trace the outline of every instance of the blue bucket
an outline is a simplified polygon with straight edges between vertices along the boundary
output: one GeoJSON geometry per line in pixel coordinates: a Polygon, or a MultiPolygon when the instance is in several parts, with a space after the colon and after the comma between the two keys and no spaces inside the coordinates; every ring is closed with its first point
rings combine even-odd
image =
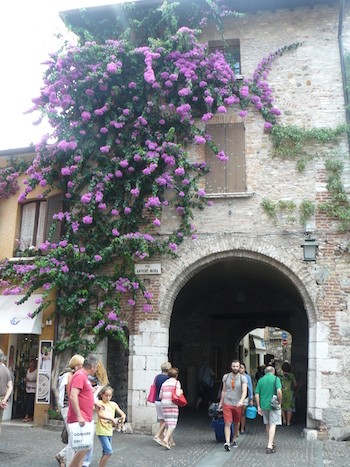
{"type": "Polygon", "coordinates": [[[251,419],[255,419],[257,415],[257,408],[254,406],[248,406],[246,410],[246,418],[251,419]]]}

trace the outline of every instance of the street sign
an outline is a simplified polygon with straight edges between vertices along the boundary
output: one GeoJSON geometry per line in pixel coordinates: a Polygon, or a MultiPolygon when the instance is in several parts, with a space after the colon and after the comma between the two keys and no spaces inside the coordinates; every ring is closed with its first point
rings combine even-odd
{"type": "Polygon", "coordinates": [[[282,344],[283,346],[287,346],[288,342],[287,339],[282,339],[282,344]]]}
{"type": "Polygon", "coordinates": [[[282,338],[283,339],[287,339],[287,333],[286,332],[282,332],[281,336],[282,338]]]}

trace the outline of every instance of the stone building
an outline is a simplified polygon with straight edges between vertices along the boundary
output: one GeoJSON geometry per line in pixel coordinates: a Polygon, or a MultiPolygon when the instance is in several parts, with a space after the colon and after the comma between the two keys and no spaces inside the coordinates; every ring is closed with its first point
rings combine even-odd
{"type": "MultiPolygon", "coordinates": [[[[214,370],[218,384],[231,359],[239,356],[239,342],[251,330],[268,326],[284,329],[292,335],[291,363],[299,385],[296,417],[308,429],[324,431],[335,439],[350,432],[350,419],[348,382],[350,363],[350,321],[349,306],[350,276],[348,232],[340,229],[340,221],[327,215],[317,207],[330,198],[326,162],[330,158],[341,158],[344,168],[341,179],[347,194],[349,190],[349,143],[345,133],[336,142],[312,147],[312,154],[303,171],[299,170],[294,159],[273,157],[274,150],[270,135],[264,132],[264,122],[257,111],[240,118],[236,109],[221,115],[215,115],[206,128],[238,157],[227,180],[220,180],[215,168],[206,181],[206,191],[214,206],[196,214],[197,239],[187,240],[180,246],[178,259],[160,258],[150,271],[144,270],[142,276],[153,295],[154,312],[148,316],[136,311],[129,329],[129,347],[128,352],[109,340],[99,349],[104,354],[118,402],[127,407],[128,418],[135,430],[150,431],[154,420],[154,409],[146,404],[148,389],[162,362],[168,359],[180,369],[180,377],[191,404],[196,398],[196,370],[203,361],[209,362],[214,370]],[[304,261],[302,247],[307,230],[319,244],[315,261],[304,261]],[[301,207],[306,200],[316,206],[315,214],[300,220],[301,207]],[[269,215],[268,205],[275,207],[273,216],[269,215]]],[[[280,125],[296,125],[305,129],[332,128],[348,123],[345,65],[344,56],[350,48],[349,9],[344,1],[300,0],[267,0],[263,2],[232,0],[235,10],[245,12],[245,17],[225,19],[224,38],[235,47],[239,74],[250,77],[262,59],[282,47],[298,42],[303,44],[275,60],[268,78],[276,105],[281,110],[280,125]]],[[[109,19],[119,11],[116,6],[86,9],[83,14],[76,10],[63,13],[68,23],[94,29],[101,18],[109,19]]],[[[202,39],[214,47],[220,47],[222,35],[214,26],[203,29],[202,39]]],[[[163,213],[163,234],[171,230],[174,219],[163,213]]],[[[205,151],[194,146],[190,156],[197,160],[205,160],[205,151]]],[[[159,2],[137,2],[138,8],[151,8],[159,2]]]]}

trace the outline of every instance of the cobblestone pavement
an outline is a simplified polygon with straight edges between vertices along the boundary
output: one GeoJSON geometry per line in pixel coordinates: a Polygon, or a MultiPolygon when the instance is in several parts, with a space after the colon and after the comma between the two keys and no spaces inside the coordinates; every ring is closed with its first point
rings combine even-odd
{"type": "MultiPolygon", "coordinates": [[[[238,449],[233,449],[229,452],[224,451],[223,444],[216,441],[209,417],[204,413],[197,414],[188,409],[182,409],[178,426],[174,435],[176,446],[169,451],[156,444],[149,435],[115,433],[113,439],[114,454],[108,465],[130,467],[222,467],[226,466],[247,467],[279,466],[316,467],[327,466],[350,467],[350,442],[324,441],[309,441],[302,437],[303,425],[297,425],[290,427],[278,427],[276,437],[277,453],[269,455],[265,455],[266,433],[259,417],[254,421],[247,421],[247,434],[238,438],[238,449]]],[[[25,426],[20,423],[3,423],[0,438],[0,467],[58,467],[54,456],[63,446],[60,439],[60,430],[49,428],[40,428],[25,426]]],[[[98,466],[101,450],[100,443],[96,437],[95,442],[92,466],[98,466]]]]}

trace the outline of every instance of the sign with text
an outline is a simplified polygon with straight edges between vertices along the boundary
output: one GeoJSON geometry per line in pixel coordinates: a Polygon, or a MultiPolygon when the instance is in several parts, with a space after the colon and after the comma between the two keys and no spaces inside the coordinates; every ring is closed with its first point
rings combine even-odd
{"type": "Polygon", "coordinates": [[[152,275],[161,274],[161,263],[138,263],[136,264],[135,265],[135,274],[144,275],[152,275]]]}
{"type": "Polygon", "coordinates": [[[37,382],[36,401],[37,403],[48,404],[50,403],[51,376],[52,366],[52,360],[53,340],[40,340],[40,351],[39,356],[38,375],[37,382]]]}

